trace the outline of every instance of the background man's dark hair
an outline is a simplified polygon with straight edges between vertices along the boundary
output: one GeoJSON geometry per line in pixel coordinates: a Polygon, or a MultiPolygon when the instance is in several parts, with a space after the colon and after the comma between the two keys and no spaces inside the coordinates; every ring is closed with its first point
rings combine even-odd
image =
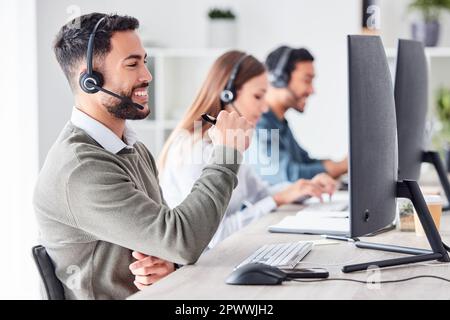
{"type": "MultiPolygon", "coordinates": [[[[288,81],[290,80],[291,74],[295,67],[296,63],[300,62],[309,61],[314,61],[314,57],[312,55],[307,49],[303,48],[296,49],[292,49],[290,53],[289,58],[284,68],[284,72],[286,72],[288,76],[288,81]]],[[[282,54],[287,47],[288,46],[281,46],[271,52],[267,57],[265,63],[267,68],[269,72],[275,70],[280,59],[282,54]]]]}
{"type": "Polygon", "coordinates": [[[110,40],[113,33],[119,31],[134,30],[139,27],[139,22],[136,18],[128,16],[120,16],[116,14],[90,13],[76,18],[65,25],[61,28],[56,37],[54,44],[54,50],[57,60],[70,84],[73,91],[78,87],[78,75],[75,74],[78,64],[85,61],[89,37],[96,24],[102,17],[106,17],[97,30],[94,43],[94,68],[100,72],[101,61],[111,50],[110,40]]]}

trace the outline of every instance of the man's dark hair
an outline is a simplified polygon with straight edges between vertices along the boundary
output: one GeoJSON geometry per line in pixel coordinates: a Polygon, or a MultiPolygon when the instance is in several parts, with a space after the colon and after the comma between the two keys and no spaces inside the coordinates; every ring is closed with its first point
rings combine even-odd
{"type": "MultiPolygon", "coordinates": [[[[296,63],[307,61],[314,61],[314,57],[312,55],[307,49],[303,48],[299,48],[297,49],[292,49],[290,53],[289,58],[283,70],[288,76],[288,80],[290,80],[291,74],[295,67],[296,63]]],[[[271,52],[267,57],[265,62],[267,70],[270,72],[275,70],[280,60],[283,53],[288,47],[286,46],[281,46],[271,52]]]]}
{"type": "Polygon", "coordinates": [[[93,30],[96,24],[101,18],[106,17],[99,27],[96,32],[94,43],[94,54],[93,56],[95,68],[99,71],[99,61],[111,51],[111,47],[110,40],[113,33],[119,31],[134,30],[139,27],[139,22],[136,18],[128,16],[122,16],[115,14],[91,13],[76,18],[69,22],[61,28],[56,37],[54,44],[54,50],[57,60],[65,74],[73,91],[77,86],[79,81],[75,77],[76,66],[82,61],[85,61],[89,37],[93,30]]]}

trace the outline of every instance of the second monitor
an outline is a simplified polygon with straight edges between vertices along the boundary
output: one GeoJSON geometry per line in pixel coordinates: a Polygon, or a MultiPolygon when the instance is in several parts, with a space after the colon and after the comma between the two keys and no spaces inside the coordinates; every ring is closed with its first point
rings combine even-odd
{"type": "MultiPolygon", "coordinates": [[[[424,48],[421,42],[410,40],[399,40],[398,48],[394,95],[395,99],[396,113],[398,132],[399,152],[399,179],[409,178],[407,179],[419,180],[422,162],[427,162],[433,164],[437,172],[448,203],[450,203],[450,185],[447,176],[446,170],[437,151],[425,151],[424,147],[425,129],[428,104],[428,71],[426,58],[424,48]]],[[[444,209],[449,211],[450,207],[448,204],[444,209]]]]}
{"type": "Polygon", "coordinates": [[[396,198],[409,198],[413,203],[426,234],[432,250],[427,250],[383,244],[379,244],[359,241],[355,243],[357,247],[408,254],[412,256],[345,266],[343,272],[365,270],[370,266],[386,267],[424,261],[436,260],[449,262],[448,249],[443,242],[429,212],[417,182],[413,179],[398,180],[398,161],[397,126],[393,87],[384,48],[379,37],[354,35],[348,37],[349,97],[350,153],[349,187],[350,197],[350,237],[358,237],[373,233],[388,226],[395,218],[396,210],[396,198]]]}

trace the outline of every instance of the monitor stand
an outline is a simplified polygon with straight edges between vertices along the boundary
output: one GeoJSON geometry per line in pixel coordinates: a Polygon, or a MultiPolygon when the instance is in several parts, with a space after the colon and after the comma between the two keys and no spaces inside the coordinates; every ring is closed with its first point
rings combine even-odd
{"type": "Polygon", "coordinates": [[[439,177],[440,182],[446,196],[447,200],[447,205],[443,207],[443,211],[450,211],[450,184],[447,176],[447,172],[437,151],[423,151],[422,156],[422,162],[432,164],[437,172],[439,177]]]}
{"type": "Polygon", "coordinates": [[[356,241],[355,244],[358,248],[362,248],[408,254],[413,256],[371,262],[344,266],[341,270],[345,273],[366,270],[370,267],[375,266],[381,268],[408,264],[420,262],[437,260],[443,262],[450,262],[450,258],[447,252],[450,248],[443,243],[435,224],[433,220],[417,182],[412,180],[405,180],[397,182],[397,197],[402,198],[407,198],[411,200],[415,208],[426,235],[428,241],[432,250],[428,250],[390,245],[372,243],[360,241],[356,241]]]}

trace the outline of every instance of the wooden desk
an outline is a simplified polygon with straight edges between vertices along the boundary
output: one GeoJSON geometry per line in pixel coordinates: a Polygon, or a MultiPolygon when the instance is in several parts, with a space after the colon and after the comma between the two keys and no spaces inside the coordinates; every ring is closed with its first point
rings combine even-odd
{"type": "MultiPolygon", "coordinates": [[[[450,283],[430,278],[417,279],[401,283],[383,284],[379,286],[340,281],[333,281],[306,283],[286,282],[279,286],[237,286],[225,284],[225,279],[232,271],[234,267],[263,244],[304,240],[319,239],[320,236],[268,233],[267,226],[276,223],[284,216],[294,214],[299,207],[285,206],[280,210],[257,221],[228,238],[216,247],[202,255],[195,265],[185,266],[146,289],[130,297],[130,299],[225,299],[244,299],[248,300],[259,299],[273,300],[280,299],[450,299],[450,283]]],[[[366,281],[369,274],[365,272],[345,274],[339,270],[343,265],[384,259],[402,256],[398,254],[365,249],[358,249],[352,243],[341,242],[337,244],[316,246],[305,258],[300,265],[306,267],[324,267],[328,269],[332,278],[351,278],[366,281]]],[[[437,265],[411,265],[381,270],[378,277],[382,280],[399,279],[419,275],[434,275],[450,278],[450,263],[437,265]]],[[[394,230],[369,238],[361,238],[368,241],[408,246],[429,249],[425,238],[417,237],[414,232],[401,232],[394,230]]],[[[450,245],[450,215],[442,216],[441,234],[444,241],[450,245]]],[[[371,273],[372,278],[377,275],[371,273]]]]}

